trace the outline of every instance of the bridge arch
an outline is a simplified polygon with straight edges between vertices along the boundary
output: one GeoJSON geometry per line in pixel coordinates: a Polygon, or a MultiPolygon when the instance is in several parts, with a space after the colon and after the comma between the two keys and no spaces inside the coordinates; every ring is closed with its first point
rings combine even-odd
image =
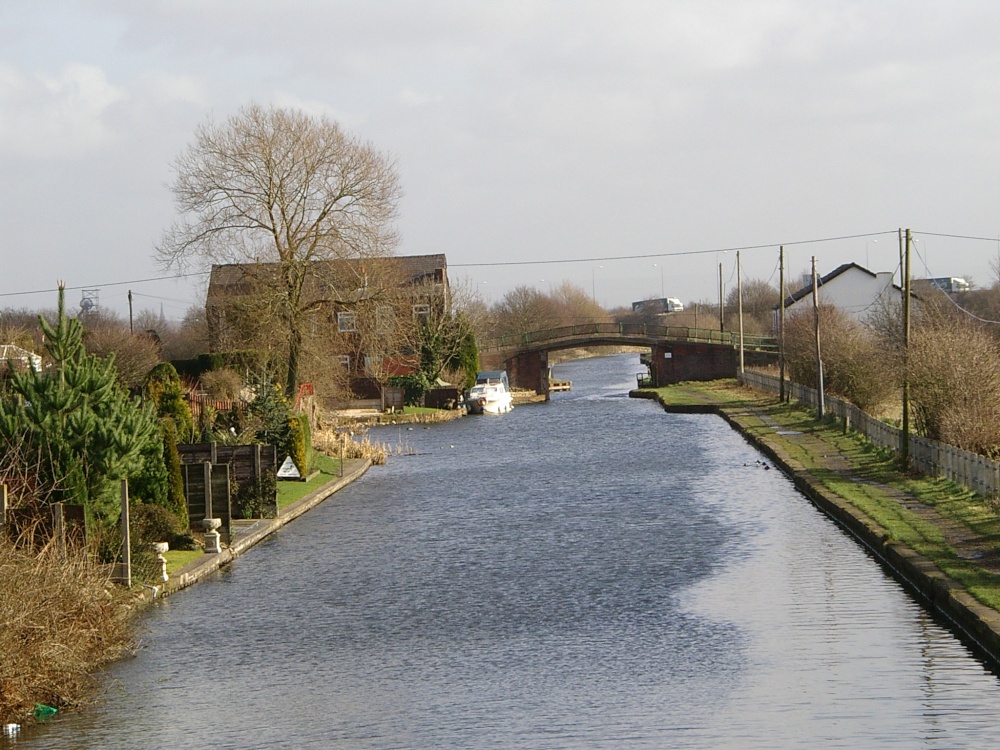
{"type": "MultiPolygon", "coordinates": [[[[690,380],[711,380],[736,376],[739,363],[740,334],[685,327],[622,323],[594,322],[528,332],[519,336],[505,337],[484,343],[481,349],[484,359],[505,368],[514,387],[531,389],[540,394],[548,394],[548,352],[571,348],[583,348],[600,345],[649,347],[650,351],[650,374],[653,385],[658,386],[690,380]]],[[[777,344],[773,337],[743,335],[744,360],[749,356],[752,365],[776,360],[777,344]]]]}

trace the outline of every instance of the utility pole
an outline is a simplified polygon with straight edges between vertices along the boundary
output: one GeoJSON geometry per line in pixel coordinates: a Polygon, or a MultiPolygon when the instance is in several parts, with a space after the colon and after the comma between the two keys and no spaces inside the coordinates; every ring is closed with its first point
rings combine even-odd
{"type": "Polygon", "coordinates": [[[133,323],[133,301],[132,294],[131,290],[128,290],[129,317],[130,327],[130,334],[134,334],[133,323]]]}
{"type": "Polygon", "coordinates": [[[901,289],[905,284],[905,263],[904,240],[904,233],[902,228],[898,228],[899,254],[900,284],[901,289]]]}
{"type": "Polygon", "coordinates": [[[785,373],[784,342],[785,306],[784,250],[781,245],[779,251],[779,292],[780,296],[779,303],[778,348],[779,362],[779,399],[783,404],[786,400],[785,373]]]}
{"type": "Polygon", "coordinates": [[[812,262],[812,274],[814,321],[815,351],[817,374],[818,407],[817,418],[821,420],[825,411],[824,394],[823,367],[821,354],[819,316],[818,287],[818,277],[816,267],[816,259],[813,255],[812,262]]]}
{"type": "Polygon", "coordinates": [[[721,261],[719,264],[719,319],[720,333],[724,331],[724,291],[723,280],[723,264],[721,261]]]}
{"type": "Polygon", "coordinates": [[[900,449],[902,464],[904,470],[909,467],[909,373],[908,369],[909,359],[910,317],[910,290],[911,282],[910,259],[912,238],[910,229],[906,229],[902,271],[904,281],[903,286],[903,370],[901,442],[900,449]]]}
{"type": "Polygon", "coordinates": [[[737,285],[738,307],[739,335],[739,373],[742,377],[744,370],[744,327],[742,301],[741,266],[740,252],[738,249],[736,254],[737,264],[737,285]]]}

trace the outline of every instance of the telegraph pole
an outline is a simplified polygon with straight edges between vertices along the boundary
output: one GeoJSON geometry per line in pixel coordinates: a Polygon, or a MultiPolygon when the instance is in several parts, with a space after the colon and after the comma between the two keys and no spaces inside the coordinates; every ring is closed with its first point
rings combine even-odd
{"type": "Polygon", "coordinates": [[[901,271],[903,275],[903,374],[902,395],[902,417],[900,450],[903,469],[909,468],[909,373],[908,369],[910,330],[910,292],[911,280],[910,259],[912,238],[910,229],[906,229],[903,256],[904,263],[901,271]]]}
{"type": "Polygon", "coordinates": [[[742,301],[741,266],[740,252],[738,249],[736,253],[737,269],[737,285],[738,307],[739,335],[739,373],[742,377],[744,370],[744,327],[742,301]]]}
{"type": "Polygon", "coordinates": [[[821,420],[823,418],[825,409],[824,397],[823,365],[822,363],[820,341],[819,313],[818,290],[818,279],[816,267],[816,259],[813,255],[812,262],[812,275],[814,319],[815,350],[817,374],[818,408],[817,418],[821,420]]]}
{"type": "Polygon", "coordinates": [[[719,317],[720,333],[724,332],[724,315],[723,270],[723,264],[721,261],[719,264],[719,317]]]}
{"type": "Polygon", "coordinates": [[[780,287],[778,336],[779,376],[779,399],[783,404],[786,400],[785,379],[784,338],[785,310],[785,296],[784,257],[783,244],[779,250],[779,287],[780,287]]]}

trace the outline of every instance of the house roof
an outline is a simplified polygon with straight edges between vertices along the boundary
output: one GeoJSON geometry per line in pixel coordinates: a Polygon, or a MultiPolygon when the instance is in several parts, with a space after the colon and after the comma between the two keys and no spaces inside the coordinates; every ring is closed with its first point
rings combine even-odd
{"type": "MultiPolygon", "coordinates": [[[[390,256],[374,259],[346,259],[315,261],[313,265],[316,272],[311,283],[319,284],[321,279],[343,279],[345,284],[364,278],[379,264],[400,275],[402,284],[414,285],[427,281],[441,283],[446,283],[447,260],[444,254],[408,256],[390,256]]],[[[218,295],[228,295],[249,289],[252,282],[265,281],[278,273],[280,267],[278,263],[245,263],[212,265],[207,296],[209,300],[218,295]]]]}
{"type": "MultiPolygon", "coordinates": [[[[818,279],[818,285],[821,287],[853,269],[865,274],[873,278],[877,278],[878,274],[853,262],[844,264],[818,279]]],[[[813,293],[813,285],[811,282],[785,298],[784,307],[787,308],[813,293]]],[[[895,284],[892,284],[892,288],[898,291],[902,294],[902,288],[895,284]]],[[[780,306],[775,304],[774,309],[777,310],[780,306]]]]}

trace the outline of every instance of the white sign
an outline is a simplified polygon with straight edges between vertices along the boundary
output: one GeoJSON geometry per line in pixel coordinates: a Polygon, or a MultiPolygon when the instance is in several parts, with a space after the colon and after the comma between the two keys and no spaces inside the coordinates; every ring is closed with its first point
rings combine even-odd
{"type": "Polygon", "coordinates": [[[276,476],[280,479],[300,479],[301,477],[299,470],[289,455],[279,469],[276,476]]]}

